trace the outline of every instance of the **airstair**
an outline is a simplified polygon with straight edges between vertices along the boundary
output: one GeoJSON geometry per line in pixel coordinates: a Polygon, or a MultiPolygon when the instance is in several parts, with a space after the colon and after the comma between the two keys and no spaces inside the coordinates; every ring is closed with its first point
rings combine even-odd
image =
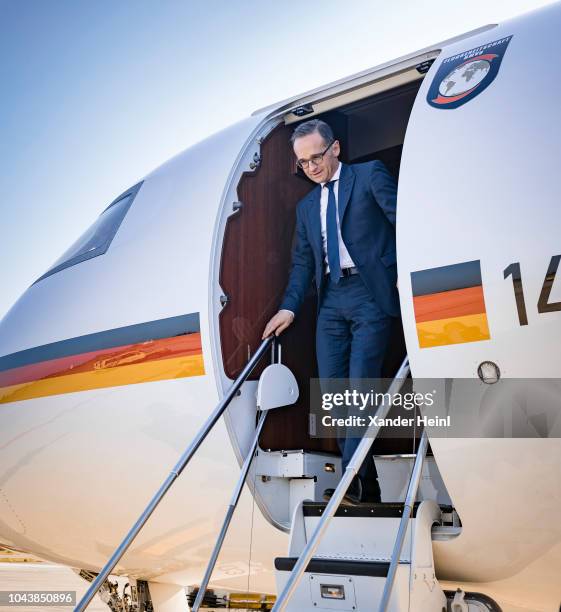
{"type": "MultiPolygon", "coordinates": [[[[342,499],[372,446],[380,427],[372,424],[362,439],[328,503],[307,500],[306,490],[294,489],[288,556],[275,559],[278,597],[271,612],[327,612],[335,610],[354,612],[500,612],[500,608],[490,599],[471,597],[461,591],[454,593],[444,592],[436,579],[432,542],[457,536],[461,530],[457,516],[452,507],[438,499],[416,501],[420,484],[430,462],[426,460],[428,439],[424,431],[415,455],[385,457],[380,459],[398,462],[401,470],[412,465],[404,502],[384,502],[354,506],[341,505],[342,499]]],[[[278,361],[265,368],[259,379],[257,394],[258,423],[204,576],[191,610],[196,612],[200,609],[215,565],[257,449],[259,437],[268,411],[295,403],[298,397],[298,385],[291,371],[280,363],[280,350],[272,336],[264,341],[181,457],[148,505],[75,608],[75,612],[83,612],[175,481],[181,473],[247,378],[271,345],[274,352],[278,348],[278,361]]],[[[261,457],[260,470],[267,474],[276,469],[278,477],[305,476],[316,472],[313,461],[325,462],[325,457],[308,457],[301,452],[261,457]]],[[[409,373],[409,359],[405,359],[386,393],[391,396],[399,391],[409,373]]],[[[377,407],[377,423],[386,417],[391,406],[385,402],[377,407]]],[[[309,497],[314,500],[325,483],[321,482],[309,497]]]]}
{"type": "MultiPolygon", "coordinates": [[[[404,503],[362,504],[355,509],[340,505],[347,490],[369,452],[373,442],[380,429],[379,425],[371,425],[361,441],[331,499],[326,505],[303,503],[295,512],[292,524],[289,557],[275,559],[279,595],[272,612],[305,612],[313,610],[377,610],[381,612],[411,610],[426,612],[446,610],[446,596],[436,581],[432,550],[432,525],[442,521],[442,510],[433,500],[414,506],[428,444],[426,432],[421,438],[404,503]]],[[[388,391],[388,397],[398,393],[409,372],[409,360],[405,359],[388,391]]],[[[384,401],[377,409],[378,423],[386,417],[391,406],[384,401]]]]}
{"type": "MultiPolygon", "coordinates": [[[[402,550],[394,558],[395,543],[406,512],[405,504],[391,503],[365,504],[354,507],[341,505],[335,512],[298,585],[291,593],[290,601],[285,605],[280,597],[274,609],[304,612],[310,610],[394,610],[437,611],[446,610],[446,597],[437,582],[433,562],[431,532],[433,524],[441,524],[445,513],[451,509],[440,508],[435,502],[427,500],[415,505],[405,524],[402,550]],[[385,608],[379,607],[385,596],[387,603],[385,608]],[[387,588],[390,579],[394,584],[387,588]]],[[[311,536],[320,524],[326,505],[304,502],[295,513],[288,557],[275,559],[278,593],[286,592],[289,579],[311,536]]]]}

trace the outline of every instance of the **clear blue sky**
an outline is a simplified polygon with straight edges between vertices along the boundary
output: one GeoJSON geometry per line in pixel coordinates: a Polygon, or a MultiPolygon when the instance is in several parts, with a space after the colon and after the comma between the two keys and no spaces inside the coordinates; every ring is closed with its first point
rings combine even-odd
{"type": "Polygon", "coordinates": [[[263,2],[252,0],[191,2],[183,0],[0,0],[0,203],[1,207],[0,276],[0,319],[24,290],[82,233],[113,198],[159,164],[196,141],[250,114],[253,110],[488,23],[496,22],[549,3],[543,0],[429,0],[417,1],[331,0],[263,2]]]}

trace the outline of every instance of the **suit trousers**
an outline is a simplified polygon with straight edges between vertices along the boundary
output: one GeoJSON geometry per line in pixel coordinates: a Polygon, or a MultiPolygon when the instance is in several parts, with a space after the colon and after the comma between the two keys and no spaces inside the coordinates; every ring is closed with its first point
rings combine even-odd
{"type": "MultiPolygon", "coordinates": [[[[383,360],[388,346],[393,319],[380,308],[358,274],[350,276],[342,276],[336,284],[327,276],[317,322],[316,344],[319,378],[324,379],[337,378],[350,380],[353,385],[360,385],[360,378],[381,378],[383,360]]],[[[380,498],[375,466],[372,456],[368,455],[358,471],[366,496],[380,498]]],[[[342,469],[345,470],[361,439],[354,437],[337,438],[342,457],[342,469]]]]}

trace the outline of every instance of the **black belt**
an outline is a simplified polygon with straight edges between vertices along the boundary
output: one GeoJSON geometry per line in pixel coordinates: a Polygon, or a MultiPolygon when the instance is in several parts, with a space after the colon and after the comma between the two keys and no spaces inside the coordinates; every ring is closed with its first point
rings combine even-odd
{"type": "MultiPolygon", "coordinates": [[[[359,270],[355,267],[348,267],[346,268],[342,268],[341,271],[341,276],[348,277],[354,275],[359,274],[359,270]]],[[[329,273],[325,274],[329,276],[329,273]]]]}

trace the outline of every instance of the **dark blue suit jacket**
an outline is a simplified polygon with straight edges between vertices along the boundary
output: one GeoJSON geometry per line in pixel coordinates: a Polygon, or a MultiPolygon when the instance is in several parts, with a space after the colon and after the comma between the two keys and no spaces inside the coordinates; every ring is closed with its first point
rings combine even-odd
{"type": "MultiPolygon", "coordinates": [[[[338,195],[338,210],[343,240],[362,278],[378,305],[390,316],[399,316],[399,300],[396,285],[397,275],[395,230],[396,208],[396,183],[382,162],[376,160],[360,164],[350,165],[342,164],[338,195]]],[[[280,307],[297,313],[304,299],[314,275],[318,292],[318,307],[320,306],[324,287],[324,257],[321,233],[320,210],[320,198],[321,186],[319,185],[297,204],[296,240],[292,255],[292,267],[287,288],[280,307]]]]}

